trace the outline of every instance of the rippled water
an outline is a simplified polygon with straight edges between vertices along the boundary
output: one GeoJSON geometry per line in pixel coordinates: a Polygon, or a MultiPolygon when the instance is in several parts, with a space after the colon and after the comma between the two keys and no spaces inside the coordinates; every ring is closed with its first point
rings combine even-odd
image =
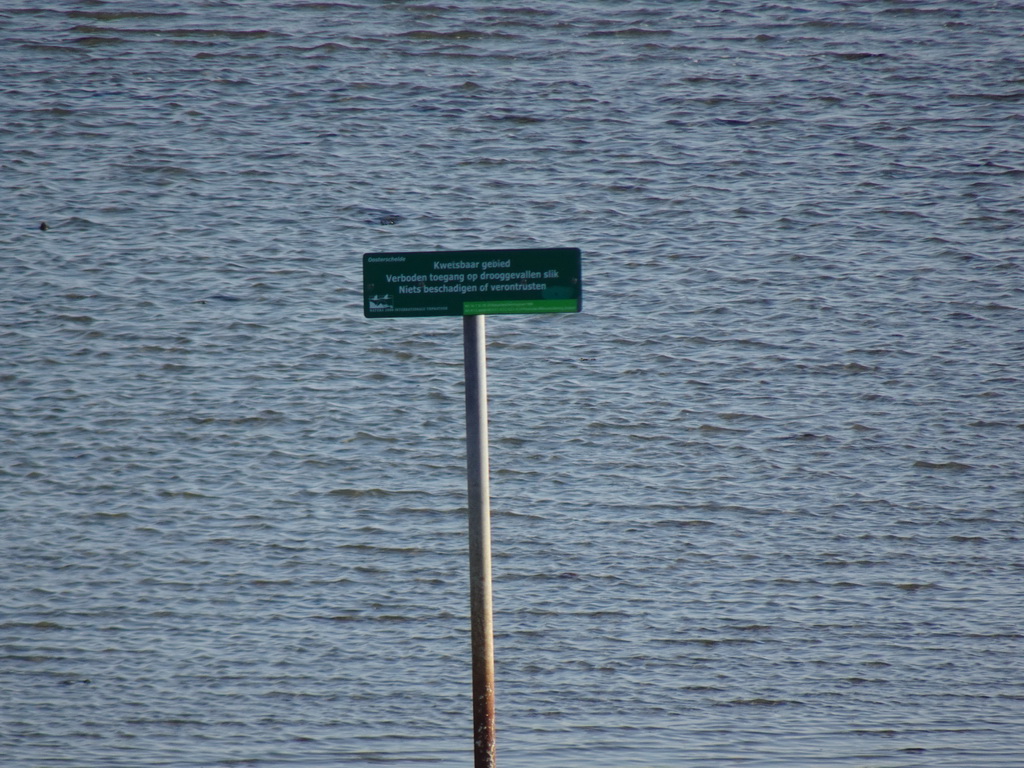
{"type": "Polygon", "coordinates": [[[1021,437],[1024,426],[1024,205],[1024,3],[995,0],[505,2],[83,2],[60,4],[4,3],[0,13],[1,360],[0,750],[9,766],[471,765],[460,323],[448,318],[368,322],[361,315],[360,255],[367,251],[566,246],[584,249],[584,314],[489,318],[499,762],[524,768],[713,766],[1014,767],[1024,760],[1021,437]]]}

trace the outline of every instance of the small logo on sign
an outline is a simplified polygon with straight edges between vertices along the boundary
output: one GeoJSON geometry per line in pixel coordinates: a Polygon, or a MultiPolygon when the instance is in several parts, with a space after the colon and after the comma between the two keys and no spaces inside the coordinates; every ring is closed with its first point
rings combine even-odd
{"type": "Polygon", "coordinates": [[[390,294],[378,294],[369,297],[369,311],[394,311],[394,297],[390,294]]]}

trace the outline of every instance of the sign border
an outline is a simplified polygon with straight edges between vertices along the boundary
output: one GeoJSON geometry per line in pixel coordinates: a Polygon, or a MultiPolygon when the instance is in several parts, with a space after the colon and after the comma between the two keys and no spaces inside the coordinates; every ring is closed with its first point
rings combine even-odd
{"type": "MultiPolygon", "coordinates": [[[[546,314],[582,312],[582,254],[580,248],[570,247],[538,248],[462,249],[457,250],[423,251],[369,252],[363,254],[363,314],[366,319],[387,319],[413,317],[460,317],[495,314],[546,314]],[[512,282],[501,284],[502,293],[492,298],[483,298],[469,287],[470,281],[463,281],[463,275],[476,279],[472,272],[491,262],[508,261],[509,265],[495,264],[491,268],[528,271],[540,268],[532,262],[545,258],[556,259],[562,274],[556,275],[557,283],[547,284],[552,278],[539,272],[530,275],[531,287],[517,292],[512,282]],[[368,268],[373,264],[397,263],[406,264],[409,259],[425,263],[411,265],[410,273],[402,276],[399,293],[379,289],[380,278],[371,284],[370,279],[380,274],[383,267],[368,268]],[[438,268],[459,277],[458,281],[431,281],[425,273],[416,275],[416,269],[427,270],[430,261],[446,260],[458,266],[438,268]],[[442,294],[437,304],[432,306],[421,299],[405,305],[395,299],[404,287],[418,295],[425,289],[442,294]],[[515,265],[516,259],[530,261],[529,265],[515,265]],[[449,290],[462,296],[447,296],[449,290]],[[564,268],[569,263],[568,275],[564,268]]],[[[489,289],[484,295],[493,294],[489,289]]]]}

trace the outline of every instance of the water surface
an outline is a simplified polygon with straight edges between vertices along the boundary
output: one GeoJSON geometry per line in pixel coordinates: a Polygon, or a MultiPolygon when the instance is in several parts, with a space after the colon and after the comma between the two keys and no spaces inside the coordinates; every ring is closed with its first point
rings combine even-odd
{"type": "Polygon", "coordinates": [[[753,0],[485,2],[129,2],[8,3],[0,12],[1,351],[0,746],[10,767],[471,765],[461,326],[448,318],[368,322],[361,315],[360,255],[368,251],[567,246],[584,250],[585,305],[581,315],[488,318],[500,763],[524,768],[716,766],[997,768],[1022,762],[1022,367],[1024,363],[1022,3],[1002,1],[757,2],[753,0]]]}

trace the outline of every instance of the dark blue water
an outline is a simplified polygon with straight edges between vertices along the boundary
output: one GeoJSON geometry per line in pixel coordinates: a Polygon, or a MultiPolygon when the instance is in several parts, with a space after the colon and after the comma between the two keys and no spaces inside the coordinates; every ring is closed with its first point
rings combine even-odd
{"type": "Polygon", "coordinates": [[[570,246],[584,250],[583,314],[488,318],[499,763],[513,767],[1000,768],[1024,761],[1024,567],[1021,441],[1024,431],[1024,185],[1024,5],[1016,1],[757,2],[752,0],[485,2],[81,2],[59,5],[6,2],[0,9],[0,528],[0,753],[11,768],[471,765],[461,323],[448,319],[364,320],[360,255],[368,251],[570,246]]]}

